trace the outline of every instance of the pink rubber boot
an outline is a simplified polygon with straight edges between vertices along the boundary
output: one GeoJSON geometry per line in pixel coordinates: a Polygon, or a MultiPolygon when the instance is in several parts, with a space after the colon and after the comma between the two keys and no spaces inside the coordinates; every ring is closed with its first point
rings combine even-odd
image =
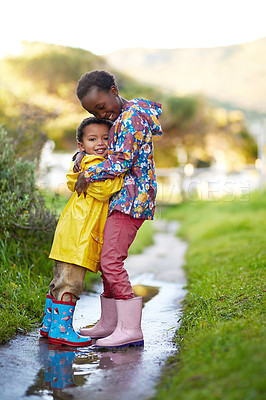
{"type": "Polygon", "coordinates": [[[142,297],[136,297],[131,299],[125,300],[114,300],[117,308],[117,317],[118,317],[116,329],[114,331],[111,335],[107,337],[102,339],[98,339],[95,344],[96,346],[105,347],[123,347],[131,345],[135,346],[144,344],[143,335],[141,327],[142,305],[142,297]]]}
{"type": "Polygon", "coordinates": [[[103,338],[113,333],[117,325],[117,310],[115,300],[114,298],[107,298],[101,295],[100,297],[101,301],[101,315],[100,319],[94,327],[90,328],[86,328],[80,329],[81,335],[85,336],[89,336],[93,339],[103,338]]]}

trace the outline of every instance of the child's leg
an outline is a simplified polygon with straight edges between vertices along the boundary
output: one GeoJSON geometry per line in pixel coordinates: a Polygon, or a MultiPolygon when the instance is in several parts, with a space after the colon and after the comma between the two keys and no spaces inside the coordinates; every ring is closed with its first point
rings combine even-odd
{"type": "Polygon", "coordinates": [[[60,301],[63,294],[64,301],[71,301],[75,304],[83,290],[85,274],[86,274],[86,269],[82,267],[62,262],[55,261],[54,270],[54,277],[49,286],[50,289],[46,299],[44,314],[40,334],[47,338],[51,327],[52,317],[52,304],[54,300],[60,301]]]}
{"type": "Polygon", "coordinates": [[[134,239],[138,230],[142,224],[144,220],[137,219],[133,218],[128,215],[115,211],[108,217],[105,225],[102,251],[101,256],[101,270],[105,280],[108,282],[112,295],[116,299],[129,299],[134,297],[134,295],[130,281],[127,272],[124,268],[124,261],[128,255],[128,250],[134,239]]]}
{"type": "Polygon", "coordinates": [[[48,335],[49,342],[58,345],[83,346],[87,346],[91,344],[91,340],[90,337],[82,337],[79,332],[76,332],[73,326],[73,316],[75,309],[76,303],[83,290],[85,274],[87,269],[79,266],[58,261],[55,261],[54,270],[54,277],[49,287],[50,289],[50,293],[54,298],[52,304],[52,320],[48,335]]]}
{"type": "Polygon", "coordinates": [[[112,298],[114,297],[110,286],[100,266],[99,270],[101,274],[101,276],[103,287],[103,291],[102,296],[106,298],[112,298]]]}
{"type": "MultiPolygon", "coordinates": [[[[66,292],[70,292],[72,295],[72,301],[75,302],[77,301],[82,293],[84,285],[84,281],[86,272],[86,268],[72,264],[62,262],[58,261],[55,261],[54,268],[54,277],[49,286],[50,291],[50,295],[52,295],[55,300],[61,300],[61,296],[66,292]]],[[[70,301],[71,298],[69,294],[64,294],[64,301],[70,301]]]]}
{"type": "Polygon", "coordinates": [[[115,301],[114,297],[109,284],[103,273],[101,266],[100,269],[103,286],[103,292],[100,297],[101,303],[101,315],[98,321],[93,327],[89,328],[84,328],[80,329],[80,333],[85,336],[89,336],[94,339],[108,336],[115,330],[117,323],[117,313],[115,301]]]}

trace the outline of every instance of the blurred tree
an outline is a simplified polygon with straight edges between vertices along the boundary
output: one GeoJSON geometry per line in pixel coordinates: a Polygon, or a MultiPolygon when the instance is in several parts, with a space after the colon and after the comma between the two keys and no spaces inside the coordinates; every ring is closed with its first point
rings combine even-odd
{"type": "Polygon", "coordinates": [[[158,144],[157,137],[155,143],[156,151],[155,155],[157,167],[174,167],[182,163],[181,159],[186,153],[186,160],[196,166],[205,166],[217,162],[218,153],[217,146],[225,154],[230,154],[231,159],[235,159],[235,167],[230,160],[231,169],[255,159],[256,147],[254,140],[248,131],[243,117],[237,111],[233,111],[229,115],[225,110],[212,108],[205,98],[200,96],[177,96],[160,92],[157,88],[142,84],[123,74],[113,70],[108,65],[104,58],[95,55],[85,50],[36,42],[32,43],[24,42],[23,53],[19,56],[8,57],[0,61],[0,122],[4,124],[15,138],[17,144],[16,151],[25,158],[37,158],[41,148],[47,137],[55,141],[57,149],[72,151],[76,149],[75,133],[77,125],[88,115],[82,108],[76,96],[76,88],[77,82],[81,75],[87,71],[95,69],[105,69],[115,74],[121,95],[128,99],[135,97],[142,97],[162,103],[163,112],[161,117],[164,133],[158,144]],[[35,152],[29,150],[34,146],[35,152]]]}
{"type": "Polygon", "coordinates": [[[5,60],[13,70],[17,70],[20,76],[27,80],[38,82],[38,85],[42,85],[45,90],[49,93],[58,95],[68,99],[75,95],[75,90],[76,84],[81,75],[85,72],[92,69],[105,69],[109,67],[106,62],[102,57],[94,55],[91,52],[80,49],[35,42],[24,42],[23,43],[23,52],[21,56],[9,57],[5,60]]]}
{"type": "Polygon", "coordinates": [[[56,118],[56,114],[46,112],[40,108],[36,106],[22,103],[20,106],[20,114],[18,118],[16,118],[14,122],[15,128],[12,135],[14,140],[13,145],[16,156],[25,159],[33,161],[36,160],[38,161],[40,156],[41,151],[48,138],[47,134],[42,130],[49,119],[56,118]]]}

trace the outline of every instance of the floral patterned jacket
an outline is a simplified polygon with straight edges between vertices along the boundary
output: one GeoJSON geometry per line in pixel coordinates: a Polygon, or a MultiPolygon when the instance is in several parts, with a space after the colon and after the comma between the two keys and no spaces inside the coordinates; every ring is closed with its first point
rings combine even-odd
{"type": "Polygon", "coordinates": [[[109,151],[107,160],[86,170],[84,176],[90,182],[100,181],[109,178],[114,178],[125,172],[124,183],[120,191],[114,194],[110,200],[109,211],[109,215],[115,210],[119,211],[139,219],[153,219],[155,208],[155,200],[157,189],[153,151],[153,144],[152,135],[162,135],[162,129],[158,119],[161,113],[161,105],[157,103],[141,99],[134,99],[127,102],[124,106],[120,115],[116,120],[110,131],[109,140],[109,151]]]}

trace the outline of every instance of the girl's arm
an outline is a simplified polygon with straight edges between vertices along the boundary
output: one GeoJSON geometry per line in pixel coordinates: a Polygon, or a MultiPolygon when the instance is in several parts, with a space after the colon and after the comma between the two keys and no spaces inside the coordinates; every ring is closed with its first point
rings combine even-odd
{"type": "MultiPolygon", "coordinates": [[[[116,192],[120,190],[123,184],[124,180],[124,173],[114,179],[108,179],[104,181],[94,182],[89,185],[86,191],[86,193],[93,197],[102,202],[106,201],[116,192]]],[[[75,160],[73,160],[70,168],[70,172],[66,175],[67,179],[67,185],[69,190],[73,192],[75,191],[75,185],[78,178],[81,173],[78,172],[74,173],[75,160]]],[[[95,157],[90,161],[86,160],[85,163],[81,163],[81,169],[86,168],[86,165],[90,164],[93,166],[97,166],[103,158],[101,157],[95,157]]]]}
{"type": "Polygon", "coordinates": [[[102,202],[108,201],[109,199],[112,195],[120,190],[124,182],[124,174],[123,174],[113,179],[107,179],[104,181],[98,182],[94,182],[90,184],[87,190],[87,194],[93,197],[102,202]]]}
{"type": "Polygon", "coordinates": [[[74,173],[82,171],[81,170],[81,162],[85,155],[86,154],[82,151],[79,151],[74,154],[76,155],[74,155],[72,160],[74,161],[73,171],[74,173]]]}
{"type": "Polygon", "coordinates": [[[119,132],[116,141],[110,150],[106,161],[88,168],[84,173],[84,177],[88,183],[98,181],[102,181],[109,178],[113,179],[118,176],[129,170],[138,156],[139,149],[142,144],[142,140],[145,134],[145,127],[142,119],[140,115],[136,114],[128,116],[128,112],[126,116],[115,129],[119,132]]]}

